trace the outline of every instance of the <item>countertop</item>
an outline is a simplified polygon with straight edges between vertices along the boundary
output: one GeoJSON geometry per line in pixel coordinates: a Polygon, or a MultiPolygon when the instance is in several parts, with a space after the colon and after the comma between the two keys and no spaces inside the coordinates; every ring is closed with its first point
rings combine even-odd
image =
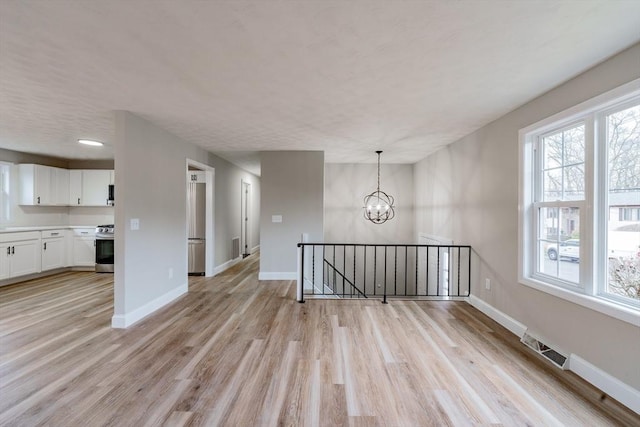
{"type": "Polygon", "coordinates": [[[33,231],[38,231],[60,229],[95,229],[96,227],[94,224],[93,226],[87,225],[61,225],[57,226],[28,226],[6,227],[0,227],[0,233],[24,232],[33,231]]]}

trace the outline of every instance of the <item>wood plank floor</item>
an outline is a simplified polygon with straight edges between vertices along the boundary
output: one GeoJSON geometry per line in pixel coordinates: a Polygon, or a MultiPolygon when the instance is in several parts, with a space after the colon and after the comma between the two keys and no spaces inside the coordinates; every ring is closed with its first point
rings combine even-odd
{"type": "Polygon", "coordinates": [[[245,426],[364,426],[523,425],[640,426],[640,418],[569,372],[560,371],[525,348],[513,335],[464,302],[431,302],[393,301],[386,306],[377,301],[314,300],[296,304],[294,282],[257,282],[258,257],[252,256],[213,279],[191,278],[188,293],[170,306],[126,330],[110,329],[113,299],[113,275],[73,272],[0,288],[0,426],[158,426],[206,425],[245,426]]]}

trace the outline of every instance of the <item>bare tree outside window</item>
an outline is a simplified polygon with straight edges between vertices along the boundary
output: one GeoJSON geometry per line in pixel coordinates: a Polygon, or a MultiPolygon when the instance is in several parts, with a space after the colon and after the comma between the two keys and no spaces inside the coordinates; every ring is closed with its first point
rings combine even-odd
{"type": "Polygon", "coordinates": [[[624,214],[640,207],[640,105],[607,115],[607,128],[609,221],[608,226],[607,250],[609,259],[608,285],[605,291],[612,294],[640,300],[640,221],[637,216],[624,214]]]}

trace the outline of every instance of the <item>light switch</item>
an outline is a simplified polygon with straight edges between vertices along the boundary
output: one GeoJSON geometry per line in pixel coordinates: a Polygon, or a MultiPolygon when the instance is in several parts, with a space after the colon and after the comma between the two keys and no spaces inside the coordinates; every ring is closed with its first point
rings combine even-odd
{"type": "Polygon", "coordinates": [[[282,219],[282,215],[272,215],[272,223],[282,223],[283,217],[282,219]]]}
{"type": "Polygon", "coordinates": [[[133,230],[139,230],[140,226],[140,220],[137,218],[132,218],[130,221],[130,229],[133,230]]]}

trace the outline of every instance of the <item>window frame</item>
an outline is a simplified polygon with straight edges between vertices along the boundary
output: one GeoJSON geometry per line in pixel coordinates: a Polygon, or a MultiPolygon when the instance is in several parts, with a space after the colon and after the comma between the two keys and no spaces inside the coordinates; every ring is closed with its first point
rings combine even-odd
{"type": "Polygon", "coordinates": [[[6,170],[6,198],[5,195],[5,173],[0,171],[0,206],[2,207],[0,210],[0,224],[5,224],[11,222],[11,197],[12,175],[13,164],[5,161],[0,161],[0,169],[6,170]]]}
{"type": "Polygon", "coordinates": [[[606,242],[608,215],[608,177],[607,144],[597,142],[606,140],[606,116],[640,102],[640,78],[630,82],[519,130],[519,178],[518,231],[518,280],[522,284],[635,325],[640,324],[640,302],[629,301],[625,298],[606,293],[607,255],[607,245],[594,242],[606,242]],[[536,192],[541,191],[542,167],[542,152],[535,149],[542,137],[574,126],[582,121],[585,125],[585,164],[584,201],[541,202],[536,192]],[[567,281],[537,272],[539,259],[538,242],[538,213],[540,207],[575,207],[580,208],[580,250],[579,287],[567,281]]]}

